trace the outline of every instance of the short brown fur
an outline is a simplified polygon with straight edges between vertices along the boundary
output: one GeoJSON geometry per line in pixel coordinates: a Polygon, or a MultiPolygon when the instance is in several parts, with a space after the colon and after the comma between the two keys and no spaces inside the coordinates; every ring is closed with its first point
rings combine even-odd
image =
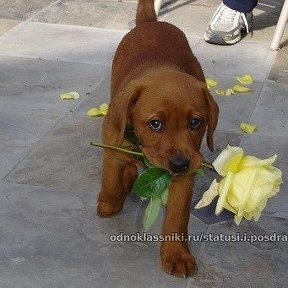
{"type": "MultiPolygon", "coordinates": [[[[201,165],[202,157],[199,151],[203,137],[206,131],[208,147],[213,151],[213,133],[217,125],[218,113],[218,107],[206,87],[203,73],[200,65],[191,50],[184,34],[177,28],[170,24],[156,21],[153,0],[139,0],[136,21],[136,27],[125,36],[119,45],[113,61],[111,85],[111,101],[108,114],[104,119],[102,136],[103,143],[121,147],[130,144],[123,138],[127,124],[131,125],[140,142],[140,147],[147,158],[154,165],[168,170],[173,174],[170,186],[165,220],[163,226],[163,235],[177,234],[187,236],[187,229],[189,218],[194,178],[193,173],[201,165]],[[174,171],[175,158],[179,162],[186,160],[187,164],[180,173],[174,171]],[[157,132],[150,127],[153,120],[161,121],[164,128],[157,132]],[[189,126],[190,121],[195,118],[200,120],[200,126],[195,129],[189,126]]],[[[97,211],[100,216],[109,217],[121,211],[125,199],[137,177],[137,163],[135,159],[125,154],[105,149],[103,159],[102,189],[99,196],[97,211]]],[[[196,267],[195,259],[190,253],[187,241],[167,241],[162,243],[161,248],[162,267],[165,272],[180,277],[185,277],[193,274],[196,267]]]]}

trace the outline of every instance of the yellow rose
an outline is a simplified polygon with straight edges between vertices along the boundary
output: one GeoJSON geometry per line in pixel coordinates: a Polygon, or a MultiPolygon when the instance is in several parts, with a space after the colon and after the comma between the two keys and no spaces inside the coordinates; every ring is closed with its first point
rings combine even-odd
{"type": "Polygon", "coordinates": [[[197,209],[204,207],[210,204],[215,197],[219,195],[216,207],[215,214],[218,215],[222,212],[224,208],[234,213],[234,221],[238,226],[243,218],[258,221],[262,211],[266,206],[268,199],[278,193],[282,182],[282,171],[272,165],[276,161],[277,155],[275,155],[270,158],[262,160],[253,156],[245,155],[243,149],[239,147],[228,146],[220,154],[213,163],[213,166],[219,175],[224,176],[218,184],[215,178],[208,190],[204,193],[202,198],[195,207],[197,209]]]}

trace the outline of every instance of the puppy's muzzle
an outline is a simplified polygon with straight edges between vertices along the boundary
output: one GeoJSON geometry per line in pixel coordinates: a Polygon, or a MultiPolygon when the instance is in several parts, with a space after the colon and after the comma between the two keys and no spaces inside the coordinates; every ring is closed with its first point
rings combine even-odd
{"type": "Polygon", "coordinates": [[[190,159],[189,159],[183,155],[179,154],[177,154],[175,155],[169,159],[169,167],[170,171],[174,174],[183,174],[188,171],[188,170],[190,166],[190,159]]]}

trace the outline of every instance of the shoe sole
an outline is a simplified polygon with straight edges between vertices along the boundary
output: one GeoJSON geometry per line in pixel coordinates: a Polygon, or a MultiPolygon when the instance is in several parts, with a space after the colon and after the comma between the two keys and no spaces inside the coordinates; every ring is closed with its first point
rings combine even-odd
{"type": "Polygon", "coordinates": [[[220,45],[232,45],[238,43],[242,39],[241,35],[236,37],[233,39],[228,41],[223,39],[219,34],[215,34],[214,36],[210,37],[210,38],[206,36],[206,32],[203,37],[205,41],[211,44],[220,45]]]}

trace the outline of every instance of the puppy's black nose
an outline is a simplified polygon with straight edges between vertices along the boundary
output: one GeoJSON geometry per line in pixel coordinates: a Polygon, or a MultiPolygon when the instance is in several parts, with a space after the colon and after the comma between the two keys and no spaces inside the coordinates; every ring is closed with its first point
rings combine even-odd
{"type": "Polygon", "coordinates": [[[179,173],[183,173],[187,171],[190,165],[190,159],[180,154],[173,156],[169,161],[169,167],[172,173],[179,174],[179,173]]]}

